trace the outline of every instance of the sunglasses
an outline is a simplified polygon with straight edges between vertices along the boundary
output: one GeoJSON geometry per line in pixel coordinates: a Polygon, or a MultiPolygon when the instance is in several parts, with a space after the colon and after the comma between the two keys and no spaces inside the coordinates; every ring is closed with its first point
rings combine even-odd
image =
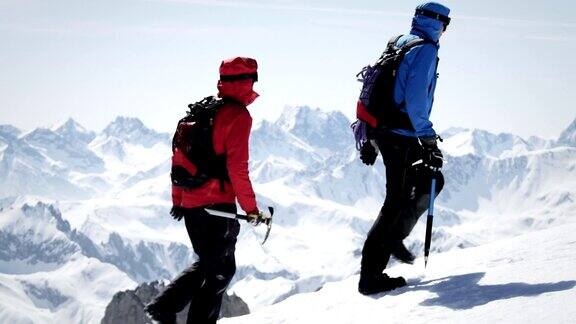
{"type": "Polygon", "coordinates": [[[418,15],[428,17],[439,21],[443,23],[444,27],[445,32],[447,28],[450,23],[451,19],[450,17],[434,12],[430,10],[424,9],[416,9],[416,10],[415,14],[418,15]]]}
{"type": "Polygon", "coordinates": [[[250,79],[257,83],[258,79],[258,74],[256,73],[250,73],[252,74],[248,74],[228,75],[220,75],[220,80],[224,82],[228,82],[242,80],[246,80],[250,79]]]}

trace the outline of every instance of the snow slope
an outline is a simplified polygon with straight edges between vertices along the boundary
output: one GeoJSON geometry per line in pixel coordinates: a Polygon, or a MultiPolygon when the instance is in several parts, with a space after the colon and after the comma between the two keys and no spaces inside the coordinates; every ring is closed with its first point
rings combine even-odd
{"type": "Polygon", "coordinates": [[[245,323],[331,323],[335,324],[378,323],[572,323],[576,320],[576,270],[573,265],[576,258],[576,222],[564,226],[538,231],[480,246],[461,250],[456,250],[432,255],[427,270],[423,266],[423,260],[419,258],[413,266],[400,265],[391,268],[388,273],[393,276],[405,275],[410,285],[389,293],[366,297],[356,292],[358,276],[354,275],[338,282],[328,283],[318,291],[293,296],[282,302],[246,316],[221,320],[222,324],[245,323]]]}

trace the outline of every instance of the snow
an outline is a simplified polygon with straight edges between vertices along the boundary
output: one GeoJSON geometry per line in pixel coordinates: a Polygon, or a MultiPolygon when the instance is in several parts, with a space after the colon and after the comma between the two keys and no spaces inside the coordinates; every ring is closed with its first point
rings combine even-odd
{"type": "Polygon", "coordinates": [[[130,144],[143,146],[148,148],[160,142],[168,143],[169,135],[160,133],[148,128],[137,118],[119,116],[104,129],[100,137],[115,137],[122,141],[130,144]]]}
{"type": "Polygon", "coordinates": [[[573,323],[576,318],[576,309],[573,302],[576,297],[576,270],[573,263],[576,258],[575,222],[569,225],[534,232],[508,239],[504,239],[477,247],[431,255],[428,267],[424,269],[422,259],[417,259],[414,266],[400,265],[392,267],[388,273],[392,276],[405,275],[410,286],[392,292],[368,297],[357,293],[358,274],[337,282],[327,283],[319,291],[295,295],[280,303],[270,306],[252,314],[236,318],[221,320],[222,324],[245,323],[430,323],[438,322],[461,323],[573,323]]]}
{"type": "MultiPolygon", "coordinates": [[[[32,263],[31,257],[24,259],[19,259],[7,261],[5,260],[0,260],[0,273],[7,274],[21,274],[34,273],[44,271],[48,271],[56,269],[60,267],[60,264],[53,262],[54,263],[36,262],[32,263]]],[[[10,245],[3,247],[11,252],[14,252],[14,245],[10,245]]]]}
{"type": "Polygon", "coordinates": [[[7,137],[14,138],[20,136],[20,135],[22,132],[21,130],[14,126],[6,124],[2,124],[1,126],[0,124],[0,137],[7,137]]]}
{"type": "Polygon", "coordinates": [[[562,145],[572,146],[572,147],[576,146],[576,120],[574,120],[561,134],[559,138],[558,143],[562,145]]]}
{"type": "Polygon", "coordinates": [[[79,142],[88,143],[93,140],[95,136],[94,132],[88,130],[73,119],[69,117],[65,122],[57,124],[51,128],[52,131],[60,135],[70,141],[75,142],[79,142]]]}
{"type": "Polygon", "coordinates": [[[0,274],[0,323],[47,323],[51,322],[72,323],[99,323],[108,301],[116,291],[135,287],[135,283],[122,272],[115,267],[101,262],[95,259],[78,256],[60,267],[52,271],[42,271],[31,274],[21,275],[14,275],[0,274]],[[36,294],[25,293],[35,286],[36,294]],[[44,296],[40,293],[44,291],[44,296]]]}
{"type": "MultiPolygon", "coordinates": [[[[445,140],[438,145],[444,152],[454,156],[460,156],[470,154],[482,155],[497,158],[502,158],[511,157],[526,153],[530,151],[536,146],[540,145],[540,142],[534,145],[515,135],[503,133],[496,135],[482,130],[472,129],[474,130],[453,128],[440,134],[445,140]]],[[[535,137],[532,141],[538,141],[535,137]]]]}
{"type": "MultiPolygon", "coordinates": [[[[576,148],[571,143],[574,126],[569,126],[558,141],[456,128],[443,132],[446,186],[437,201],[431,261],[424,273],[421,260],[413,267],[391,263],[391,275],[406,275],[413,286],[371,299],[356,293],[361,247],[385,197],[384,169],[380,159],[370,169],[359,162],[347,120],[341,113],[303,107],[289,107],[276,122],[263,122],[251,135],[251,174],[260,207],[270,205],[277,208],[271,235],[265,246],[260,245],[266,229],[243,223],[236,250],[237,272],[229,289],[247,302],[253,314],[223,323],[303,323],[322,322],[345,323],[447,321],[451,322],[540,321],[563,323],[576,318],[568,304],[575,290],[563,281],[573,281],[575,272],[569,266],[573,256],[576,195],[576,148]],[[536,305],[547,311],[522,310],[536,305]]],[[[167,214],[171,205],[169,175],[171,151],[168,134],[157,133],[135,118],[118,117],[103,132],[93,133],[71,120],[57,126],[22,135],[10,126],[1,126],[0,175],[0,239],[7,238],[0,253],[0,323],[53,322],[97,323],[113,293],[142,281],[171,278],[192,261],[189,238],[182,223],[176,222],[167,214]],[[67,143],[80,148],[80,156],[70,156],[67,150],[49,151],[67,143]],[[80,168],[89,156],[102,162],[101,169],[80,168]],[[49,262],[40,256],[52,256],[59,262],[49,262]],[[32,206],[25,214],[22,209],[25,204],[32,206]]],[[[405,244],[421,256],[425,226],[421,219],[405,244]]]]}
{"type": "Polygon", "coordinates": [[[57,228],[58,225],[56,219],[53,218],[46,209],[32,208],[26,203],[23,208],[18,210],[11,210],[4,214],[0,221],[0,228],[4,231],[9,232],[15,235],[22,236],[29,235],[32,240],[36,242],[47,241],[62,240],[66,237],[57,228]]]}

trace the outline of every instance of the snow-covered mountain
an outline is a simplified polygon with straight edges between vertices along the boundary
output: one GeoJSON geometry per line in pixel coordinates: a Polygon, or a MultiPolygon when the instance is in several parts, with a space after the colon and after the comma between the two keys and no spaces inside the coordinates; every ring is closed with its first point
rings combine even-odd
{"type": "Polygon", "coordinates": [[[1,143],[6,143],[16,139],[21,133],[21,130],[11,125],[0,125],[0,139],[1,143]]]}
{"type": "Polygon", "coordinates": [[[493,134],[483,130],[473,129],[453,129],[445,130],[441,135],[446,141],[442,146],[447,153],[453,156],[460,156],[468,154],[498,158],[518,155],[542,148],[545,148],[551,144],[534,137],[528,140],[525,140],[518,136],[511,134],[504,133],[498,134],[493,134]]]}
{"type": "Polygon", "coordinates": [[[19,199],[4,208],[3,220],[0,228],[2,236],[2,244],[10,248],[0,255],[1,259],[5,261],[18,261],[25,265],[30,266],[32,270],[28,270],[21,266],[16,269],[10,268],[2,268],[1,273],[9,273],[13,271],[20,273],[36,272],[40,269],[57,267],[66,262],[73,256],[79,253],[87,257],[94,258],[106,263],[113,264],[130,277],[137,281],[149,281],[155,279],[169,279],[177,271],[191,262],[193,257],[187,247],[179,243],[139,241],[135,242],[125,238],[114,232],[110,233],[105,242],[96,242],[79,230],[71,228],[70,223],[62,218],[62,214],[55,205],[38,202],[34,205],[29,202],[23,202],[19,199]]]}
{"type": "Polygon", "coordinates": [[[558,141],[558,144],[563,145],[574,147],[576,146],[576,120],[574,120],[561,134],[558,141]]]}
{"type": "MultiPolygon", "coordinates": [[[[3,201],[0,222],[0,243],[4,248],[0,253],[0,286],[16,282],[24,283],[32,292],[25,290],[29,298],[22,298],[20,302],[24,308],[29,308],[27,315],[19,320],[43,318],[46,311],[37,304],[51,304],[57,318],[61,318],[62,308],[67,308],[71,311],[81,311],[80,317],[74,317],[81,322],[98,320],[102,313],[100,308],[94,318],[88,320],[94,310],[89,311],[81,309],[84,302],[76,300],[52,287],[57,287],[63,279],[80,282],[88,279],[83,271],[70,273],[65,277],[60,277],[62,268],[78,262],[83,266],[88,266],[84,271],[91,272],[93,267],[103,267],[110,268],[102,276],[116,275],[120,287],[131,287],[134,283],[159,279],[170,279],[180,270],[192,262],[193,256],[189,248],[180,243],[172,242],[131,241],[115,233],[110,233],[106,242],[96,242],[79,230],[71,228],[70,223],[62,218],[62,214],[54,203],[44,203],[29,199],[18,198],[14,202],[9,199],[3,201]],[[38,289],[48,291],[47,300],[39,300],[35,294],[37,283],[26,283],[31,274],[44,279],[38,289]]],[[[0,322],[13,318],[14,314],[9,310],[0,313],[0,322]]],[[[3,295],[0,290],[0,302],[10,303],[10,295],[3,295]]],[[[97,290],[103,288],[87,282],[85,288],[97,290]]],[[[107,294],[115,292],[114,288],[107,288],[107,294]]],[[[105,279],[97,285],[107,284],[105,279]]],[[[104,299],[97,302],[103,303],[104,299]]]]}
{"type": "MultiPolygon", "coordinates": [[[[170,135],[150,130],[139,119],[119,117],[101,132],[89,131],[71,119],[58,126],[23,132],[9,125],[0,126],[0,241],[5,248],[0,251],[0,322],[98,322],[113,293],[153,279],[169,279],[191,262],[193,258],[183,225],[172,220],[167,213],[170,207],[170,135]],[[21,310],[7,309],[16,299],[21,310]],[[90,292],[79,292],[76,285],[84,285],[90,292]]],[[[380,160],[375,167],[367,167],[359,161],[347,119],[342,113],[304,107],[288,107],[277,121],[264,121],[254,129],[251,138],[251,174],[260,205],[274,205],[277,211],[272,235],[265,246],[260,246],[263,230],[243,224],[237,248],[237,273],[229,290],[245,300],[252,313],[271,314],[268,307],[297,295],[314,292],[332,282],[337,286],[348,287],[358,269],[361,245],[385,197],[384,169],[380,160]]],[[[576,206],[576,120],[554,141],[533,137],[526,139],[510,134],[492,134],[486,131],[453,128],[441,133],[444,139],[446,187],[437,201],[433,252],[457,253],[461,249],[476,251],[493,242],[570,225],[576,221],[573,211],[576,206]]],[[[406,243],[415,251],[421,251],[424,228],[420,222],[406,243]]],[[[265,317],[270,322],[280,322],[283,317],[265,317]]],[[[316,296],[328,303],[321,290],[316,296]]]]}
{"type": "Polygon", "coordinates": [[[114,121],[107,126],[99,136],[107,138],[116,138],[125,143],[140,145],[146,147],[150,147],[157,143],[164,143],[168,144],[169,138],[168,134],[162,134],[148,128],[137,118],[125,117],[117,117],[114,121]]]}
{"type": "Polygon", "coordinates": [[[90,131],[85,128],[73,119],[70,118],[60,125],[52,127],[53,131],[64,138],[68,141],[73,142],[79,142],[87,144],[93,140],[96,136],[94,131],[90,131]]]}
{"type": "Polygon", "coordinates": [[[39,151],[42,155],[49,159],[64,170],[77,171],[86,173],[103,172],[104,162],[94,153],[87,148],[87,143],[81,140],[82,136],[76,139],[68,133],[61,134],[57,131],[43,128],[39,128],[21,137],[23,141],[39,151]]]}
{"type": "MultiPolygon", "coordinates": [[[[86,198],[90,193],[90,189],[78,186],[71,182],[68,175],[72,169],[62,161],[54,160],[44,152],[50,151],[49,147],[43,152],[28,142],[25,138],[11,138],[5,145],[0,152],[0,194],[2,197],[9,196],[31,194],[35,194],[51,198],[86,198]]],[[[70,157],[66,153],[60,154],[54,154],[60,158],[68,159],[70,157]]],[[[80,162],[82,158],[76,160],[72,158],[72,162],[80,162]]],[[[41,133],[41,130],[35,134],[41,133]]]]}

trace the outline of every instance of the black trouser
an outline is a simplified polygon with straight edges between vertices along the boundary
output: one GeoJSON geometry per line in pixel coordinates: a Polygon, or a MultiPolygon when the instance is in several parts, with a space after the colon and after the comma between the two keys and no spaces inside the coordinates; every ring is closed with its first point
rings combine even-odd
{"type": "MultiPolygon", "coordinates": [[[[193,264],[172,281],[167,287],[154,301],[165,313],[177,313],[183,309],[190,302],[187,323],[215,323],[219,316],[223,295],[234,274],[236,269],[234,252],[240,226],[237,220],[210,215],[201,208],[188,209],[184,218],[187,230],[194,250],[198,257],[198,261],[193,264]]],[[[210,207],[214,209],[236,213],[236,206],[232,204],[221,204],[210,207]]]]}
{"type": "Polygon", "coordinates": [[[436,195],[442,190],[444,183],[443,175],[439,172],[434,173],[422,167],[413,167],[412,163],[422,158],[422,149],[417,139],[393,134],[387,133],[376,135],[376,140],[386,168],[386,197],[377,219],[369,232],[362,251],[361,275],[374,275],[382,273],[388,263],[393,247],[399,243],[409,235],[421,215],[428,209],[432,175],[437,178],[436,195]]]}

